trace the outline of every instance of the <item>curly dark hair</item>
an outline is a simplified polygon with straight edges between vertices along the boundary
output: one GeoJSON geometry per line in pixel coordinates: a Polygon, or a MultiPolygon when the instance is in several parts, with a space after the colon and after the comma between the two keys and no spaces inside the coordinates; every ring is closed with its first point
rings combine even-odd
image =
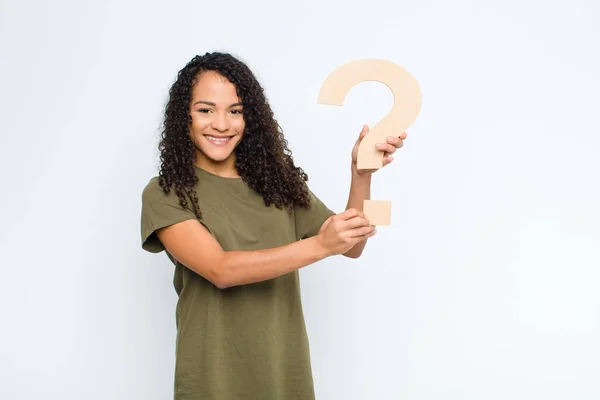
{"type": "Polygon", "coordinates": [[[189,108],[192,96],[192,90],[201,73],[208,71],[215,71],[233,84],[242,103],[245,128],[243,137],[236,149],[236,158],[235,167],[244,182],[263,197],[266,206],[274,205],[280,209],[286,209],[291,213],[295,206],[308,207],[310,199],[307,183],[308,175],[300,168],[295,166],[288,144],[265,96],[262,86],[246,64],[230,54],[215,52],[193,57],[184,68],[179,71],[177,78],[170,89],[168,102],[165,107],[164,120],[159,147],[161,164],[159,174],[159,184],[167,195],[173,188],[179,199],[180,206],[187,208],[191,199],[191,207],[198,219],[202,216],[194,186],[199,181],[194,171],[195,148],[189,134],[191,119],[189,108]]]}

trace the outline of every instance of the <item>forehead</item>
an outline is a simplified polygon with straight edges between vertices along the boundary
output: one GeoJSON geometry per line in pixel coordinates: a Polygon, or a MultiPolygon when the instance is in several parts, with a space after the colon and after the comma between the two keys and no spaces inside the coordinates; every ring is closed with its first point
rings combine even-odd
{"type": "Polygon", "coordinates": [[[192,90],[192,100],[213,100],[222,99],[225,101],[239,101],[235,86],[223,76],[213,71],[207,71],[200,74],[195,83],[192,90]]]}

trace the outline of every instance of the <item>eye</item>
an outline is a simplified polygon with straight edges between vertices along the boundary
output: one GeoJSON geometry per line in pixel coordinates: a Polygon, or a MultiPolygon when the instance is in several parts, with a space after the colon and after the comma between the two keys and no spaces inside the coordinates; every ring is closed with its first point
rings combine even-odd
{"type": "Polygon", "coordinates": [[[243,114],[243,111],[240,109],[235,109],[231,111],[233,112],[231,113],[236,114],[243,114]]]}
{"type": "Polygon", "coordinates": [[[209,113],[210,111],[210,109],[206,108],[203,108],[196,110],[201,113],[209,113]]]}

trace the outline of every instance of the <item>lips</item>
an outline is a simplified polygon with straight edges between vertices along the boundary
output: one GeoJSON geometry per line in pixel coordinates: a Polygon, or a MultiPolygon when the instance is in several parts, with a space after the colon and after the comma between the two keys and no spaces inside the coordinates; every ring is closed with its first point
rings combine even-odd
{"type": "Polygon", "coordinates": [[[230,141],[233,136],[219,136],[207,135],[203,135],[208,141],[216,145],[224,145],[228,143],[230,141]]]}

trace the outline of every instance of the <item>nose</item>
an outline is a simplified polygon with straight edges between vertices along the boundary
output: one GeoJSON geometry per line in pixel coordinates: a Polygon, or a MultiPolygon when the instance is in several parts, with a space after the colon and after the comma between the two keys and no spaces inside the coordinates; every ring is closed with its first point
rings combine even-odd
{"type": "Polygon", "coordinates": [[[224,132],[228,130],[230,124],[228,119],[225,113],[215,113],[215,115],[213,119],[211,124],[212,128],[220,132],[224,132]]]}

